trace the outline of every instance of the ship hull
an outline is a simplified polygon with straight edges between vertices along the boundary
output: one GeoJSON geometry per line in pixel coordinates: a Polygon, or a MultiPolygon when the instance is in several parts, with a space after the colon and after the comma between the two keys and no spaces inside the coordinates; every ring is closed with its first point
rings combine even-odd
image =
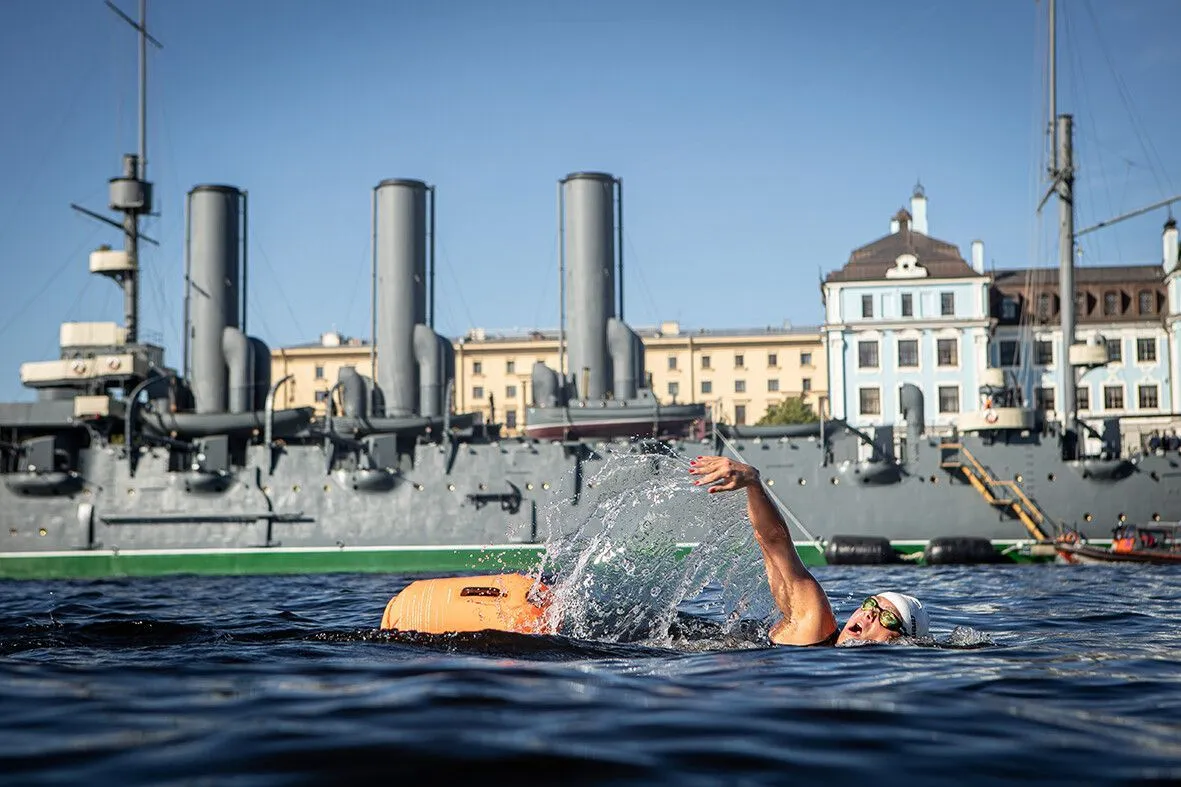
{"type": "MultiPolygon", "coordinates": [[[[420,443],[384,484],[370,484],[375,472],[328,467],[322,445],[292,444],[275,453],[260,445],[250,446],[243,465],[214,487],[197,486],[170,465],[166,448],[144,449],[134,469],[113,449],[85,449],[80,456],[81,488],[67,488],[61,494],[29,495],[0,482],[0,576],[20,578],[178,573],[242,573],[484,570],[492,566],[517,569],[533,561],[563,521],[573,527],[601,501],[595,479],[606,463],[587,443],[519,440],[453,444],[420,443]]],[[[810,564],[819,563],[822,543],[838,535],[885,537],[901,551],[920,550],[932,537],[983,537],[1014,557],[1035,538],[1012,512],[987,503],[970,484],[942,464],[938,441],[925,441],[900,467],[896,481],[884,482],[855,459],[854,446],[836,440],[826,455],[816,437],[670,441],[661,448],[685,456],[720,452],[759,466],[769,487],[808,532],[793,527],[801,553],[810,564]]],[[[1181,520],[1181,466],[1176,457],[1146,456],[1124,477],[1104,479],[1091,474],[1086,463],[1062,462],[1053,443],[1034,440],[1018,445],[980,442],[970,442],[973,455],[999,478],[1014,479],[1055,521],[1100,538],[1118,521],[1181,520]]],[[[709,523],[685,521],[665,536],[687,549],[710,536],[709,523]]],[[[682,461],[665,465],[659,472],[680,472],[682,461]]]]}

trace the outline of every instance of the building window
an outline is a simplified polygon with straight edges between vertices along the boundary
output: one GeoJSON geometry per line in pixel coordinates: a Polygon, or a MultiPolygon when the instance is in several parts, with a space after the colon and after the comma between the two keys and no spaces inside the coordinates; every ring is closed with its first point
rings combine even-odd
{"type": "Polygon", "coordinates": [[[484,399],[484,388],[481,386],[475,386],[472,390],[472,395],[474,400],[478,401],[484,399]]]}
{"type": "Polygon", "coordinates": [[[701,358],[701,368],[706,370],[711,369],[711,358],[707,355],[703,355],[701,358]]]}
{"type": "Polygon", "coordinates": [[[316,365],[314,368],[314,375],[315,379],[320,380],[325,379],[325,371],[324,366],[320,365],[316,365]]]}
{"type": "Polygon", "coordinates": [[[767,392],[777,392],[780,390],[779,385],[779,379],[767,379],[767,392]]]}
{"type": "Polygon", "coordinates": [[[1053,345],[1051,341],[1047,340],[1038,340],[1035,345],[1035,364],[1042,366],[1049,366],[1053,364],[1053,345]]]}
{"type": "Polygon", "coordinates": [[[1084,316],[1087,304],[1086,303],[1086,299],[1083,292],[1079,291],[1075,291],[1074,308],[1076,318],[1084,316]]]}
{"type": "Polygon", "coordinates": [[[874,387],[872,388],[859,388],[859,412],[863,415],[880,415],[881,411],[881,396],[879,388],[874,387]]]}
{"type": "Polygon", "coordinates": [[[910,339],[899,340],[897,344],[898,354],[898,366],[901,368],[911,368],[918,367],[919,363],[918,356],[918,340],[910,339]]]}
{"type": "Polygon", "coordinates": [[[909,293],[903,293],[901,296],[901,316],[906,317],[913,317],[913,296],[909,293]]]}
{"type": "Polygon", "coordinates": [[[701,380],[701,394],[712,394],[712,381],[708,380],[701,380]]]}
{"type": "Polygon", "coordinates": [[[472,361],[472,371],[473,375],[482,375],[482,361],[472,361]]]}
{"type": "Polygon", "coordinates": [[[1001,318],[1005,320],[1015,320],[1018,316],[1018,300],[1013,296],[1007,295],[1003,297],[1001,304],[1001,318]]]}
{"type": "Polygon", "coordinates": [[[800,352],[800,365],[806,367],[812,366],[812,352],[800,352]]]}
{"type": "Polygon", "coordinates": [[[515,360],[509,359],[511,360],[506,360],[506,374],[510,375],[515,374],[515,360]]]}
{"type": "Polygon", "coordinates": [[[735,354],[735,368],[739,369],[744,368],[744,354],[735,354]]]}
{"type": "Polygon", "coordinates": [[[1138,294],[1138,305],[1139,313],[1143,315],[1149,315],[1154,313],[1154,292],[1147,290],[1141,290],[1138,294]]]}
{"type": "Polygon", "coordinates": [[[778,357],[777,353],[768,353],[768,367],[774,368],[778,367],[778,357]]]}
{"type": "Polygon", "coordinates": [[[734,387],[735,393],[745,393],[746,388],[745,380],[740,379],[735,381],[734,387]]]}
{"type": "Polygon", "coordinates": [[[863,318],[873,318],[873,299],[871,295],[863,295],[861,298],[861,310],[863,318]]]}
{"type": "Polygon", "coordinates": [[[328,391],[324,390],[319,390],[315,392],[315,401],[318,403],[322,403],[327,402],[328,398],[328,391]]]}
{"type": "Polygon", "coordinates": [[[746,405],[735,405],[735,425],[744,425],[746,422],[746,405]]]}
{"type": "Polygon", "coordinates": [[[1159,389],[1156,384],[1138,385],[1138,402],[1140,409],[1159,409],[1159,389]]]}
{"type": "Polygon", "coordinates": [[[1155,362],[1157,359],[1157,342],[1155,338],[1137,338],[1137,362],[1146,363],[1155,362]]]}
{"type": "Polygon", "coordinates": [[[802,378],[801,385],[801,392],[806,393],[811,392],[812,388],[812,378],[802,378]]]}
{"type": "Polygon", "coordinates": [[[506,388],[506,399],[512,399],[516,398],[517,394],[517,385],[507,385],[506,388]]]}
{"type": "Polygon", "coordinates": [[[859,341],[858,346],[858,364],[859,368],[879,368],[879,346],[877,341],[859,341]]]}
{"type": "Polygon", "coordinates": [[[679,382],[672,381],[668,383],[667,388],[669,396],[675,398],[679,393],[679,382]]]}
{"type": "Polygon", "coordinates": [[[1118,294],[1114,291],[1106,291],[1103,296],[1103,314],[1106,316],[1113,316],[1118,314],[1118,294]]]}
{"type": "Polygon", "coordinates": [[[1017,341],[1009,340],[1004,340],[999,343],[999,350],[998,365],[1002,367],[1013,367],[1019,365],[1020,359],[1019,345],[1017,341]]]}
{"type": "Polygon", "coordinates": [[[1122,362],[1122,340],[1117,338],[1113,339],[1106,339],[1109,361],[1110,362],[1122,362]]]}
{"type": "Polygon", "coordinates": [[[1076,392],[1076,408],[1081,411],[1086,411],[1090,410],[1090,390],[1089,386],[1080,386],[1076,392]]]}
{"type": "Polygon", "coordinates": [[[673,371],[677,370],[677,357],[674,355],[669,355],[667,361],[667,367],[669,371],[673,371]]]}
{"type": "Polygon", "coordinates": [[[1108,385],[1104,387],[1104,408],[1107,410],[1120,410],[1124,408],[1124,390],[1122,386],[1118,385],[1108,385]]]}
{"type": "Polygon", "coordinates": [[[940,413],[956,413],[960,412],[960,393],[959,386],[938,386],[938,405],[940,413]]]}
{"type": "Polygon", "coordinates": [[[510,408],[505,410],[505,426],[509,429],[515,429],[517,426],[517,410],[510,408]]]}
{"type": "Polygon", "coordinates": [[[958,339],[937,339],[937,362],[940,367],[953,367],[958,365],[958,339]]]}
{"type": "Polygon", "coordinates": [[[1035,405],[1036,409],[1046,412],[1055,410],[1055,388],[1047,386],[1042,386],[1035,389],[1035,405]]]}
{"type": "Polygon", "coordinates": [[[954,292],[943,292],[941,295],[941,316],[954,316],[955,312],[955,297],[954,292]]]}
{"type": "Polygon", "coordinates": [[[1046,293],[1040,293],[1037,298],[1037,319],[1043,322],[1048,322],[1052,315],[1052,304],[1050,294],[1046,293]]]}

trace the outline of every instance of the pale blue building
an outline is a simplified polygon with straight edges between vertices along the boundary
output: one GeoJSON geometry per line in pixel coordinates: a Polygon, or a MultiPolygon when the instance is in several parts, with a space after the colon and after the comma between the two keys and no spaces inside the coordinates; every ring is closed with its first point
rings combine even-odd
{"type": "Polygon", "coordinates": [[[964,259],[955,245],[927,235],[926,197],[918,186],[911,201],[911,211],[901,210],[893,218],[890,234],[853,251],[846,266],[827,275],[823,285],[825,313],[824,338],[826,343],[832,415],[860,428],[900,422],[899,386],[910,382],[919,387],[925,399],[925,420],[928,427],[951,427],[962,414],[980,408],[978,390],[989,352],[990,277],[985,274],[983,243],[972,242],[972,264],[964,259]]]}

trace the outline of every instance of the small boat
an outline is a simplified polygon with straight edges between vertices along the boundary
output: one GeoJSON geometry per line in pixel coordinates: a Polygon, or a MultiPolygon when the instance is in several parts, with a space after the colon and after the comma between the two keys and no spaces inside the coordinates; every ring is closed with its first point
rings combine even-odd
{"type": "Polygon", "coordinates": [[[1154,523],[1149,525],[1121,524],[1114,529],[1110,547],[1089,544],[1085,537],[1074,531],[1067,531],[1056,539],[1055,548],[1061,561],[1073,564],[1118,563],[1181,564],[1181,523],[1154,523]]]}

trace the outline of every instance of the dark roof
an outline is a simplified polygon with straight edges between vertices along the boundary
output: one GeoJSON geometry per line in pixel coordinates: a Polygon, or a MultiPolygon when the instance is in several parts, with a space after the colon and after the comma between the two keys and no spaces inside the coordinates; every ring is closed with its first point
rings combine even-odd
{"type": "MultiPolygon", "coordinates": [[[[1085,284],[1142,282],[1163,283],[1164,275],[1163,267],[1156,265],[1126,265],[1122,266],[1084,266],[1074,268],[1075,285],[1085,284]]],[[[1057,287],[1059,275],[1059,268],[1046,268],[1014,269],[998,270],[993,273],[996,286],[1026,286],[1024,285],[1057,287]]]]}
{"type": "MultiPolygon", "coordinates": [[[[917,258],[917,264],[926,269],[930,278],[981,277],[963,258],[955,245],[914,231],[904,223],[898,231],[853,251],[847,264],[839,270],[829,273],[826,282],[877,280],[885,279],[887,271],[894,268],[898,257],[909,252],[917,258]]],[[[901,210],[899,217],[906,212],[901,210]]]]}

